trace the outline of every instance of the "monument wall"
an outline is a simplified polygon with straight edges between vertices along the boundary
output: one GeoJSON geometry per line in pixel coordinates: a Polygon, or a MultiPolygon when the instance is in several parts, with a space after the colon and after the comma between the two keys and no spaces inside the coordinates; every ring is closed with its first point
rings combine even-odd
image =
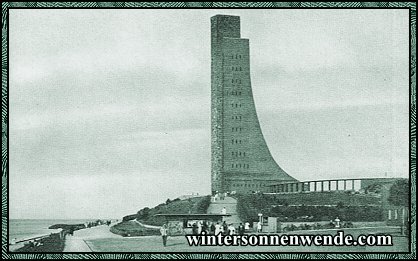
{"type": "Polygon", "coordinates": [[[250,66],[249,40],[240,38],[240,21],[238,16],[217,15],[211,18],[211,44],[212,63],[211,67],[212,123],[212,192],[238,191],[236,192],[267,191],[270,184],[276,182],[296,182],[294,178],[288,175],[274,160],[270,152],[263,136],[257,115],[251,87],[250,66]]]}

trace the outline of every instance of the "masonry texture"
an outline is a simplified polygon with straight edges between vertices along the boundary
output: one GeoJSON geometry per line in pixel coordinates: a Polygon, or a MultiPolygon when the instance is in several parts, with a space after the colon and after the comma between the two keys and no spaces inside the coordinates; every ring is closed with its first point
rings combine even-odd
{"type": "Polygon", "coordinates": [[[211,18],[211,111],[212,185],[212,193],[219,192],[234,191],[238,192],[267,191],[269,185],[276,183],[284,183],[298,181],[286,173],[274,160],[268,148],[262,133],[256,112],[251,88],[250,73],[249,40],[240,38],[240,16],[217,15],[211,18]]]}

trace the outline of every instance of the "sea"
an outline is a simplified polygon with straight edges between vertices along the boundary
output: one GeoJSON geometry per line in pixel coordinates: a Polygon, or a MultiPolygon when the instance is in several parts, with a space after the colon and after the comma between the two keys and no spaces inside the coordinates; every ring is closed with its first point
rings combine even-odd
{"type": "Polygon", "coordinates": [[[35,237],[47,235],[58,232],[62,229],[48,229],[49,226],[56,224],[82,224],[88,222],[92,222],[98,219],[9,219],[9,243],[32,238],[35,237]]]}

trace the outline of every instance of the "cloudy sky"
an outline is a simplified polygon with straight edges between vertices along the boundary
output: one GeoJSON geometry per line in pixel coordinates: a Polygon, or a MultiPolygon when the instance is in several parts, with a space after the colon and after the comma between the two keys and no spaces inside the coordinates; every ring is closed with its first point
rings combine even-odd
{"type": "Polygon", "coordinates": [[[48,10],[20,10],[10,10],[10,208],[10,218],[119,218],[147,206],[151,207],[167,199],[194,192],[210,194],[210,17],[216,14],[241,15],[241,36],[250,40],[252,88],[262,129],[273,156],[285,171],[299,180],[357,177],[408,177],[408,10],[287,10],[48,10]]]}

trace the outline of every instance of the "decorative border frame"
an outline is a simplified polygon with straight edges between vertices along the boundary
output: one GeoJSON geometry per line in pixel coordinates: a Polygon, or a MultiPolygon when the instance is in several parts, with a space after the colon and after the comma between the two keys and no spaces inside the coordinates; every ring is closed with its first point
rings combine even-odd
{"type": "Polygon", "coordinates": [[[8,139],[2,139],[2,259],[9,259],[131,259],[416,259],[416,2],[410,2],[289,2],[2,2],[2,128],[8,129],[8,89],[9,85],[8,78],[9,67],[8,63],[9,51],[8,47],[9,9],[14,8],[111,8],[119,9],[124,8],[204,8],[208,9],[223,8],[291,8],[295,9],[308,8],[339,8],[343,9],[354,8],[365,9],[386,8],[409,9],[410,57],[410,138],[410,209],[411,222],[410,237],[410,253],[404,253],[326,253],[268,253],[264,254],[256,253],[252,254],[248,253],[157,253],[86,253],[75,254],[67,253],[35,254],[24,254],[8,252],[8,207],[9,203],[8,192],[8,139]]]}

